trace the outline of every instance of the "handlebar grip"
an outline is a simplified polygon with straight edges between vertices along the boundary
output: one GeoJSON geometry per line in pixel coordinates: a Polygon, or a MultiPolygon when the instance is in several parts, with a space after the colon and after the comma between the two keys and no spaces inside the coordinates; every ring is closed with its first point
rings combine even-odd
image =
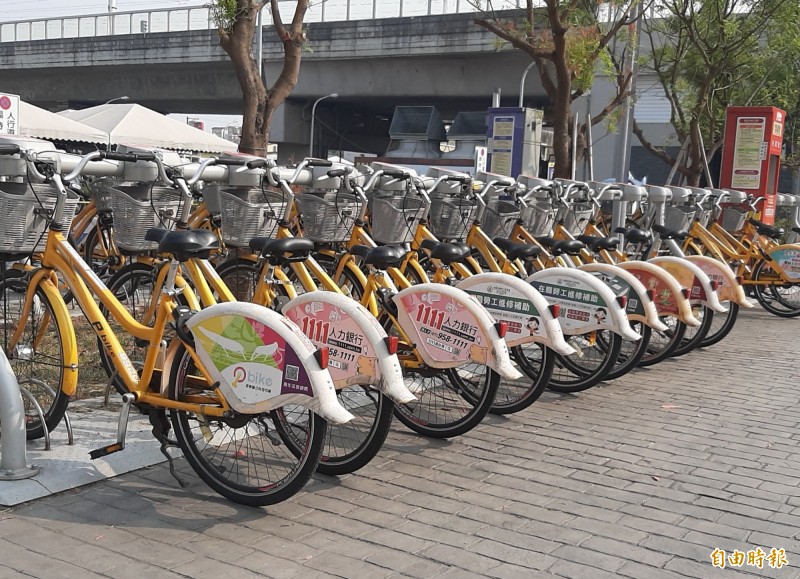
{"type": "Polygon", "coordinates": [[[256,160],[251,160],[246,163],[247,168],[250,169],[265,168],[268,164],[267,159],[254,159],[256,160]]]}
{"type": "Polygon", "coordinates": [[[453,176],[448,176],[443,180],[448,181],[450,181],[463,183],[467,183],[470,179],[470,177],[465,176],[451,175],[453,176]]]}
{"type": "Polygon", "coordinates": [[[309,158],[305,160],[308,167],[330,167],[333,165],[332,161],[325,159],[309,158]]]}
{"type": "Polygon", "coordinates": [[[400,170],[384,170],[382,175],[389,177],[397,179],[408,179],[410,176],[410,174],[404,171],[400,170]]]}
{"type": "Polygon", "coordinates": [[[245,159],[233,158],[217,158],[215,164],[219,165],[234,166],[244,166],[249,162],[245,159]]]}
{"type": "Polygon", "coordinates": [[[112,160],[126,162],[149,161],[154,161],[156,157],[155,153],[150,152],[146,153],[124,153],[105,151],[106,152],[101,152],[100,159],[112,160]]]}
{"type": "Polygon", "coordinates": [[[0,147],[0,155],[11,155],[19,153],[21,150],[19,146],[15,144],[2,144],[0,147]]]}
{"type": "Polygon", "coordinates": [[[345,176],[350,173],[349,169],[344,168],[340,168],[338,169],[334,169],[330,170],[327,172],[327,176],[332,178],[345,176]]]}

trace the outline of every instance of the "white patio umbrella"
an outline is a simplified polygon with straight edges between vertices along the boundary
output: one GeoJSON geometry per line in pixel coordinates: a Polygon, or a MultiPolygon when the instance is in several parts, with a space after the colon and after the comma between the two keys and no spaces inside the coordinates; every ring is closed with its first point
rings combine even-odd
{"type": "Polygon", "coordinates": [[[98,129],[35,106],[20,100],[19,109],[19,134],[23,136],[54,140],[87,142],[92,143],[108,143],[108,133],[98,129]]]}
{"type": "Polygon", "coordinates": [[[235,152],[239,145],[175,120],[138,104],[124,103],[111,103],[74,111],[62,111],[59,115],[91,126],[107,133],[111,144],[123,144],[131,146],[153,147],[215,153],[235,152]]]}

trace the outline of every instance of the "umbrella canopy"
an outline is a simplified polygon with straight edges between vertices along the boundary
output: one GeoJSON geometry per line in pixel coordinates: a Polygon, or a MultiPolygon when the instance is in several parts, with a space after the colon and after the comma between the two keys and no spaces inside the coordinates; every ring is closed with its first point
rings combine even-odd
{"type": "Polygon", "coordinates": [[[88,142],[93,143],[108,143],[108,135],[103,131],[38,107],[22,101],[19,105],[19,134],[24,136],[55,140],[88,142]]]}
{"type": "Polygon", "coordinates": [[[109,134],[112,144],[123,144],[131,146],[153,147],[217,153],[234,152],[239,148],[236,144],[180,122],[138,104],[123,103],[114,103],[101,105],[77,111],[62,111],[59,115],[91,126],[109,134]]]}

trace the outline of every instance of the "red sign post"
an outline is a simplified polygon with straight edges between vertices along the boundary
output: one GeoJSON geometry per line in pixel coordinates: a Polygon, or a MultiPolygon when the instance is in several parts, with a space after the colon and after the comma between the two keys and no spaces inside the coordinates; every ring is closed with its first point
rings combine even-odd
{"type": "Polygon", "coordinates": [[[725,135],[720,180],[720,187],[724,189],[732,189],[752,194],[755,198],[764,197],[763,201],[759,204],[760,220],[769,224],[774,223],[782,147],[783,129],[786,113],[774,107],[728,107],[726,111],[725,135]]]}

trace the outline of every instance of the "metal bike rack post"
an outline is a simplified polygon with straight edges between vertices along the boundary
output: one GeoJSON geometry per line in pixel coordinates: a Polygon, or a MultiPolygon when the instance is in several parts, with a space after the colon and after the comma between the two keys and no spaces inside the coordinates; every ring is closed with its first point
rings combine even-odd
{"type": "Polygon", "coordinates": [[[0,422],[2,426],[2,438],[0,438],[0,481],[18,480],[32,477],[39,473],[39,468],[26,463],[26,439],[25,414],[19,385],[11,367],[4,353],[0,349],[0,422]]]}

